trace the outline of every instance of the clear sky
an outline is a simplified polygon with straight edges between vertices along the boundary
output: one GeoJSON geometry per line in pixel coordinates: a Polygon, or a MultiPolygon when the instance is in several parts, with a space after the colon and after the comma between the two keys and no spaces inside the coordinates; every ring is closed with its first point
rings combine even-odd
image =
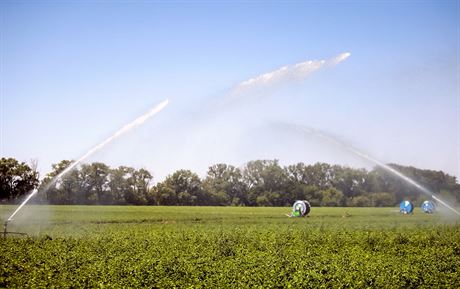
{"type": "Polygon", "coordinates": [[[41,174],[51,171],[51,164],[64,159],[77,159],[124,125],[168,97],[170,103],[162,112],[91,157],[87,162],[102,161],[113,167],[120,165],[146,168],[153,173],[156,182],[178,169],[191,169],[203,177],[209,165],[222,162],[238,166],[255,159],[280,159],[282,164],[324,162],[369,168],[373,165],[314,135],[306,135],[279,123],[300,125],[319,130],[357,148],[383,162],[444,171],[460,179],[460,2],[442,1],[118,1],[0,1],[1,62],[0,66],[1,92],[1,157],[14,157],[21,161],[37,160],[41,174]],[[275,84],[265,85],[240,93],[229,102],[233,90],[239,83],[285,66],[309,60],[329,60],[344,52],[350,52],[351,56],[342,62],[319,69],[300,79],[287,78],[275,84]]]}

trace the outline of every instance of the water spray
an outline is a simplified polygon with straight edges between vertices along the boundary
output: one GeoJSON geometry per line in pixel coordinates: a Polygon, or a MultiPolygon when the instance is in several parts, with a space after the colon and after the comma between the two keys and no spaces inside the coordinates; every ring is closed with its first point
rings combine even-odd
{"type": "Polygon", "coordinates": [[[344,143],[318,130],[308,127],[299,125],[289,124],[283,123],[282,125],[299,130],[305,134],[312,134],[317,136],[335,145],[343,148],[362,158],[375,164],[379,166],[398,177],[410,184],[414,186],[421,191],[421,192],[435,200],[456,214],[460,216],[460,212],[454,208],[446,202],[442,200],[430,191],[413,180],[390,166],[374,158],[369,155],[362,152],[350,145],[344,143]]]}
{"type": "Polygon", "coordinates": [[[19,232],[15,232],[7,231],[7,226],[10,221],[8,220],[4,222],[3,231],[2,236],[3,234],[3,238],[6,238],[7,234],[23,235],[27,235],[27,233],[19,232]]]}
{"type": "Polygon", "coordinates": [[[332,67],[344,61],[352,55],[348,51],[331,58],[319,60],[310,60],[290,65],[286,65],[272,71],[264,73],[241,82],[232,88],[225,98],[229,99],[233,99],[250,90],[266,86],[283,83],[295,80],[302,80],[311,74],[323,68],[332,67]]]}
{"type": "MultiPolygon", "coordinates": [[[[36,189],[34,189],[20,205],[12,214],[7,220],[7,222],[9,222],[13,220],[13,218],[22,208],[36,193],[37,195],[38,190],[36,189]]],[[[6,224],[5,222],[5,226],[6,228],[6,224]]]]}
{"type": "Polygon", "coordinates": [[[444,201],[440,199],[438,199],[440,198],[434,195],[431,195],[432,198],[443,205],[444,206],[454,212],[458,215],[460,215],[460,212],[448,204],[444,201]]]}
{"type": "Polygon", "coordinates": [[[147,120],[162,110],[168,105],[169,101],[168,98],[141,116],[137,118],[133,121],[124,126],[104,141],[92,148],[85,154],[77,160],[73,162],[65,169],[55,177],[51,181],[44,189],[44,191],[48,190],[51,186],[55,184],[60,178],[72,170],[76,166],[83,161],[119,137],[124,134],[136,127],[141,125],[147,120]]]}
{"type": "MultiPolygon", "coordinates": [[[[77,160],[73,162],[65,169],[51,180],[43,189],[42,191],[46,191],[58,181],[62,177],[73,169],[80,163],[113,141],[126,133],[131,130],[141,125],[165,108],[168,104],[170,100],[166,99],[133,121],[127,124],[114,133],[114,134],[99,144],[90,149],[89,151],[77,160]]],[[[9,222],[13,221],[14,216],[27,204],[32,197],[38,193],[38,189],[34,189],[20,205],[11,215],[4,224],[3,233],[4,237],[8,233],[13,233],[11,232],[7,232],[7,226],[9,222]]]]}

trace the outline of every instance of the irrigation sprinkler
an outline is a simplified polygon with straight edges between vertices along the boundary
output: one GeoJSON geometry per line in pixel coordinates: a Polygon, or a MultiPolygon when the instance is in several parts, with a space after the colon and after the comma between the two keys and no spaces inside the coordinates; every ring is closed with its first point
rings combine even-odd
{"type": "Polygon", "coordinates": [[[421,207],[424,213],[431,214],[433,214],[436,210],[436,206],[434,202],[430,200],[426,200],[422,203],[421,207]]]}
{"type": "Polygon", "coordinates": [[[311,209],[310,203],[308,201],[304,200],[297,200],[293,205],[291,214],[286,216],[291,217],[304,217],[308,215],[311,209]]]}
{"type": "Polygon", "coordinates": [[[26,236],[27,234],[28,233],[18,232],[8,232],[7,229],[8,223],[12,220],[7,220],[4,222],[3,231],[3,238],[6,238],[7,234],[21,235],[26,236]]]}
{"type": "MultiPolygon", "coordinates": [[[[281,125],[293,128],[300,131],[305,134],[309,135],[313,134],[318,136],[323,139],[339,147],[343,148],[360,157],[375,164],[376,165],[382,168],[415,187],[421,192],[426,195],[434,199],[437,203],[442,205],[459,216],[460,216],[460,212],[451,205],[446,202],[442,200],[427,189],[419,184],[415,181],[407,176],[388,165],[365,153],[364,153],[350,145],[324,133],[324,132],[305,126],[303,126],[292,124],[281,123],[281,125]]],[[[401,213],[405,213],[402,210],[401,213]]],[[[413,204],[412,207],[413,210],[413,204]]]]}
{"type": "Polygon", "coordinates": [[[400,202],[400,213],[405,214],[403,215],[412,214],[414,207],[413,203],[407,200],[400,202]]]}

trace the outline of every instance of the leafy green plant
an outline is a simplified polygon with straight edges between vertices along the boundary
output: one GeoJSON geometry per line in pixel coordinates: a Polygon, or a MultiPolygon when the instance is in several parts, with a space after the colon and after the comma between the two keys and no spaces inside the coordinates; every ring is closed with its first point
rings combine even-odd
{"type": "MultiPolygon", "coordinates": [[[[228,288],[368,288],[398,288],[402,287],[419,288],[458,288],[460,284],[460,232],[458,223],[446,223],[438,216],[428,216],[417,211],[410,217],[400,215],[387,209],[345,208],[313,208],[309,218],[287,218],[282,214],[291,208],[151,207],[130,207],[40,206],[41,210],[51,210],[46,231],[28,236],[0,238],[0,288],[86,287],[187,288],[207,287],[228,288]]],[[[2,206],[0,212],[9,208],[2,206]]],[[[19,226],[14,229],[28,229],[19,226]]]]}

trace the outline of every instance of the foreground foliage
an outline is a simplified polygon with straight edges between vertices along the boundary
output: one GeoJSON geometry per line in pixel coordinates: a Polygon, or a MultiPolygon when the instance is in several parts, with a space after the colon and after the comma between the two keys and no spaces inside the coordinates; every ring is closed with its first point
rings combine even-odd
{"type": "MultiPolygon", "coordinates": [[[[288,218],[283,215],[289,208],[151,207],[107,207],[39,206],[25,209],[35,215],[33,223],[10,223],[10,230],[27,230],[30,237],[10,237],[0,239],[0,287],[56,287],[60,288],[79,287],[139,287],[178,288],[201,287],[232,288],[252,287],[265,288],[283,287],[312,288],[322,287],[335,288],[351,287],[356,288],[372,287],[381,288],[460,288],[460,224],[455,221],[446,222],[440,215],[425,215],[417,210],[413,216],[402,216],[392,209],[313,208],[309,218],[288,218]]],[[[2,206],[0,211],[4,216],[12,207],[2,206]]]]}

